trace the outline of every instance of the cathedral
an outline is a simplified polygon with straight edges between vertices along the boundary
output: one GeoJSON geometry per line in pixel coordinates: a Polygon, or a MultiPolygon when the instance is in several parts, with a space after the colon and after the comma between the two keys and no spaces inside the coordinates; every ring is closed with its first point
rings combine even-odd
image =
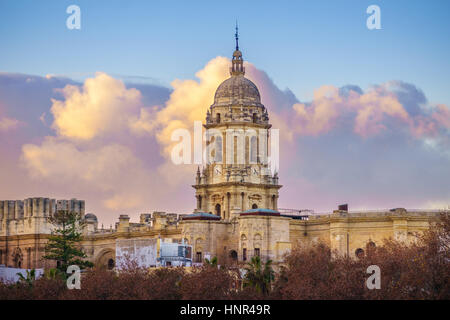
{"type": "Polygon", "coordinates": [[[368,246],[382,245],[383,239],[392,238],[407,242],[414,241],[416,234],[425,231],[432,221],[438,217],[440,211],[421,211],[398,208],[385,211],[350,212],[345,205],[330,213],[318,215],[310,211],[284,210],[278,208],[280,187],[277,170],[269,159],[270,127],[269,112],[262,103],[259,91],[255,84],[245,77],[244,62],[236,34],[236,47],[231,60],[230,77],[219,85],[215,93],[214,102],[207,112],[204,128],[208,133],[209,152],[206,166],[197,169],[194,182],[196,208],[192,214],[180,214],[160,212],[141,214],[139,222],[131,222],[128,215],[121,215],[115,226],[108,229],[99,228],[97,218],[93,213],[85,214],[84,200],[55,200],[47,198],[32,198],[21,201],[0,201],[0,265],[19,268],[52,268],[51,262],[42,259],[51,229],[48,219],[56,210],[70,210],[79,212],[86,221],[82,246],[90,261],[97,265],[115,268],[118,244],[125,240],[140,240],[163,239],[168,242],[188,244],[191,248],[190,257],[194,263],[201,263],[206,258],[217,257],[220,263],[243,263],[258,255],[265,261],[270,259],[276,264],[282,262],[285,254],[299,244],[324,242],[339,254],[355,257],[364,252],[368,246]]]}

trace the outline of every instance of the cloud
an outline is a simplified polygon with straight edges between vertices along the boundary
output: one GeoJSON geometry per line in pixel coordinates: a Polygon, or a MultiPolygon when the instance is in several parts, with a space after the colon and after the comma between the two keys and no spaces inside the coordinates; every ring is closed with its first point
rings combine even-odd
{"type": "Polygon", "coordinates": [[[31,176],[35,179],[40,179],[54,181],[76,185],[87,190],[97,190],[104,194],[103,203],[107,209],[121,210],[133,208],[142,204],[145,200],[144,192],[136,192],[140,187],[148,192],[156,192],[151,185],[151,181],[155,179],[141,160],[137,158],[131,150],[125,146],[117,144],[106,145],[96,149],[84,149],[76,146],[70,142],[60,140],[49,137],[40,145],[27,144],[23,146],[23,153],[22,160],[24,165],[29,171],[31,176]]]}
{"type": "Polygon", "coordinates": [[[201,121],[205,119],[207,110],[213,102],[215,91],[221,82],[229,76],[228,69],[230,64],[229,59],[222,57],[218,57],[213,59],[201,70],[196,73],[197,80],[175,80],[171,83],[173,90],[168,101],[166,102],[164,107],[159,110],[151,109],[143,109],[139,118],[131,124],[135,132],[144,132],[152,134],[156,134],[157,139],[164,147],[164,155],[169,156],[172,144],[171,137],[173,130],[181,128],[192,130],[194,121],[201,121]]]}
{"type": "Polygon", "coordinates": [[[139,91],[133,88],[127,89],[124,83],[111,77],[104,73],[97,73],[95,78],[91,78],[86,80],[81,90],[78,86],[68,85],[60,90],[64,97],[64,100],[59,100],[53,99],[51,111],[54,117],[53,127],[59,135],[69,138],[87,140],[94,138],[103,134],[120,131],[128,126],[129,117],[138,112],[141,106],[141,95],[139,91]]]}
{"type": "Polygon", "coordinates": [[[310,135],[315,136],[338,130],[352,129],[355,134],[365,138],[390,131],[407,130],[412,137],[418,138],[435,137],[440,134],[444,139],[450,128],[450,109],[444,105],[440,105],[433,107],[423,105],[426,101],[425,97],[422,92],[417,89],[412,85],[400,82],[390,82],[382,85],[375,86],[364,92],[358,86],[346,86],[342,88],[331,86],[323,86],[315,90],[313,101],[306,103],[297,103],[292,106],[295,112],[291,121],[297,123],[296,132],[301,135],[310,135]]]}
{"type": "Polygon", "coordinates": [[[0,73],[0,120],[10,128],[15,121],[3,121],[3,112],[11,119],[28,124],[19,130],[10,130],[7,136],[0,131],[0,148],[2,152],[0,159],[0,181],[8,181],[8,185],[0,188],[0,193],[7,198],[18,199],[33,196],[46,196],[64,198],[78,197],[87,200],[87,210],[95,212],[103,221],[114,222],[117,211],[130,210],[131,215],[154,208],[161,209],[165,207],[166,195],[161,192],[162,179],[156,168],[160,165],[159,148],[154,137],[149,136],[144,138],[134,135],[128,125],[130,119],[136,119],[140,113],[140,106],[161,106],[169,97],[171,90],[160,86],[140,83],[136,88],[104,74],[98,74],[82,83],[54,76],[43,77],[18,74],[0,73]],[[80,123],[74,123],[68,119],[69,115],[77,118],[80,123]],[[52,106],[56,106],[56,118],[52,111],[52,106]],[[83,135],[82,130],[86,130],[89,135],[83,135]],[[135,102],[132,107],[126,103],[135,102]],[[110,97],[104,97],[107,91],[110,97]]]}
{"type": "Polygon", "coordinates": [[[21,122],[16,119],[6,117],[2,117],[1,119],[0,117],[0,132],[4,132],[8,131],[13,130],[20,126],[21,122]]]}

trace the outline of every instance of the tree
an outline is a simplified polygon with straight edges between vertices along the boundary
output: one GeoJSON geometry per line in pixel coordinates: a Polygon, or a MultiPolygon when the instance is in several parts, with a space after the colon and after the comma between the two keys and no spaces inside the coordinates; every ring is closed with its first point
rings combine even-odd
{"type": "Polygon", "coordinates": [[[235,292],[238,276],[236,272],[226,268],[217,268],[217,266],[205,265],[201,267],[195,267],[184,275],[180,282],[180,292],[182,296],[182,299],[191,300],[222,300],[231,298],[233,293],[235,292]]]}
{"type": "Polygon", "coordinates": [[[269,260],[263,265],[259,256],[253,256],[245,269],[246,272],[243,283],[244,288],[248,287],[252,287],[260,293],[265,294],[269,294],[271,284],[275,278],[275,274],[272,268],[272,260],[269,260]]]}
{"type": "Polygon", "coordinates": [[[78,247],[82,239],[82,235],[81,231],[84,223],[79,213],[62,210],[55,213],[55,215],[49,218],[50,222],[53,224],[54,228],[46,246],[46,250],[47,254],[43,257],[44,259],[57,261],[57,268],[65,277],[67,268],[71,265],[76,265],[83,269],[87,267],[93,267],[92,263],[83,259],[87,257],[85,253],[78,247]]]}

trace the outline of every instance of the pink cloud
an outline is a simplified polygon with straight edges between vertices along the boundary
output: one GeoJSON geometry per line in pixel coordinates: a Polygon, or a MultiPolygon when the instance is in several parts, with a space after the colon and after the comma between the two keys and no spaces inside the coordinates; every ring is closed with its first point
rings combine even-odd
{"type": "Polygon", "coordinates": [[[5,117],[0,117],[0,132],[4,132],[16,129],[17,128],[23,123],[19,121],[19,120],[11,118],[5,117]]]}

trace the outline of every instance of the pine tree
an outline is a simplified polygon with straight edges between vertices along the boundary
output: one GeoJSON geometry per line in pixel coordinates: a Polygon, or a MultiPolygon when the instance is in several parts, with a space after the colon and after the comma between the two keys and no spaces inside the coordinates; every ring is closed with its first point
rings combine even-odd
{"type": "Polygon", "coordinates": [[[57,261],[57,268],[62,275],[66,275],[67,268],[71,265],[76,265],[82,269],[93,266],[94,265],[90,262],[83,259],[88,256],[78,247],[82,239],[82,229],[85,222],[81,219],[81,215],[75,212],[71,212],[66,210],[62,210],[55,213],[55,215],[49,218],[50,222],[53,224],[54,228],[46,246],[46,255],[42,258],[49,260],[57,261]]]}

